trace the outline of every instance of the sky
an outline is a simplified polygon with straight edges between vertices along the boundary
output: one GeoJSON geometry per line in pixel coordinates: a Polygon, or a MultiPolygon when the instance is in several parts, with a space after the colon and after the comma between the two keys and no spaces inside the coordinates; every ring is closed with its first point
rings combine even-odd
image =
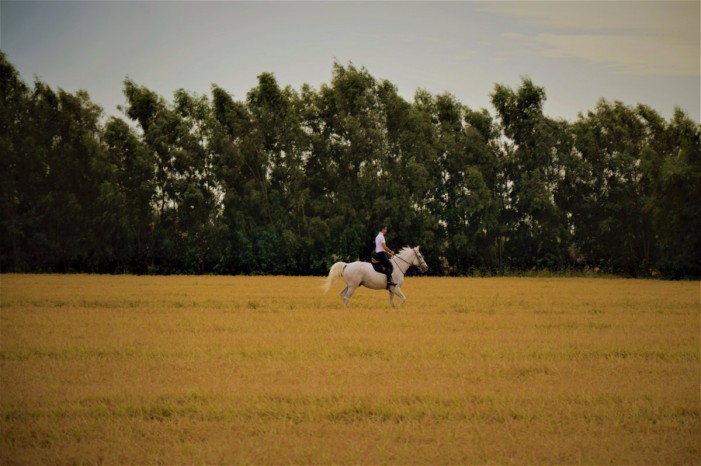
{"type": "Polygon", "coordinates": [[[117,106],[126,104],[122,91],[126,76],[171,101],[176,89],[210,95],[212,83],[228,91],[238,100],[244,100],[262,72],[272,72],[281,87],[290,86],[298,91],[306,83],[316,89],[331,82],[334,62],[366,68],[375,79],[391,81],[406,100],[412,103],[417,88],[436,94],[447,92],[474,110],[485,108],[495,114],[489,99],[496,83],[517,88],[525,76],[546,90],[545,115],[572,121],[594,109],[601,98],[630,105],[647,104],[669,120],[678,106],[697,122],[701,122],[701,0],[627,1],[380,1],[345,2],[335,1],[68,1],[0,0],[0,47],[28,85],[36,79],[71,93],[84,88],[107,115],[122,115],[117,106]]]}

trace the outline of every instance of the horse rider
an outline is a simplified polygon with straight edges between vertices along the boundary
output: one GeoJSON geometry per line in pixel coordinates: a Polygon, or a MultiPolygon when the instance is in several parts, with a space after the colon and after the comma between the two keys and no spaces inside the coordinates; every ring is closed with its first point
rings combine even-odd
{"type": "Polygon", "coordinates": [[[381,264],[385,267],[385,272],[387,276],[387,290],[392,286],[396,285],[392,280],[393,266],[389,258],[395,254],[387,245],[384,236],[387,232],[387,226],[382,224],[380,231],[375,239],[375,251],[381,264]]]}

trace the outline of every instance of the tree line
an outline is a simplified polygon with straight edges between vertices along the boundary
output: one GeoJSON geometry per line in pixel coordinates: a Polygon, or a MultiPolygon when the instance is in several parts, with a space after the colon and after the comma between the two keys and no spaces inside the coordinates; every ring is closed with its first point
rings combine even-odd
{"type": "Polygon", "coordinates": [[[280,86],[273,74],[264,72],[242,101],[214,84],[210,95],[198,95],[179,88],[170,101],[128,78],[124,82],[123,118],[105,115],[84,91],[69,93],[37,80],[29,87],[0,51],[0,177],[0,266],[3,271],[40,272],[278,274],[324,274],[335,260],[367,259],[380,224],[389,225],[388,242],[395,248],[420,244],[433,274],[501,274],[543,269],[558,271],[589,269],[630,276],[699,277],[701,268],[701,127],[678,108],[669,122],[647,105],[630,106],[603,100],[572,123],[544,115],[545,90],[524,77],[518,89],[496,84],[490,97],[495,113],[472,109],[448,93],[437,95],[418,89],[412,103],[402,98],[391,81],[375,79],[366,69],[334,62],[331,81],[317,89],[305,84],[300,90],[280,86]]]}

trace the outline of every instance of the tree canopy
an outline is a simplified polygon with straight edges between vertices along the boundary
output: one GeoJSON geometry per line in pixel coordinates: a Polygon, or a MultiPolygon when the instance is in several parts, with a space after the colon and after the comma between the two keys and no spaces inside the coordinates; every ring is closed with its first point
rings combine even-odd
{"type": "Polygon", "coordinates": [[[391,82],[376,79],[364,68],[334,63],[331,81],[318,89],[281,87],[272,73],[263,73],[243,100],[213,84],[210,95],[198,95],[178,88],[170,101],[128,78],[124,82],[124,117],[106,117],[84,90],[71,94],[38,81],[29,87],[0,51],[0,263],[1,271],[137,273],[324,274],[335,260],[367,259],[380,224],[389,224],[391,245],[420,244],[433,274],[500,274],[534,270],[593,270],[630,276],[700,277],[701,268],[701,127],[679,109],[668,122],[647,105],[630,106],[604,100],[573,122],[552,119],[543,113],[546,90],[524,77],[518,89],[496,84],[490,97],[495,113],[469,107],[450,95],[417,90],[412,103],[403,99],[391,82]]]}

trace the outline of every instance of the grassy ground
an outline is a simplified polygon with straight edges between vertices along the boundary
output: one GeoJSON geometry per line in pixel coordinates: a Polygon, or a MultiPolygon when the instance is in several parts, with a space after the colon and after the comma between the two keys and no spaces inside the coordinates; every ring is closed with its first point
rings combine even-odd
{"type": "Polygon", "coordinates": [[[360,288],[346,310],[337,295],[341,282],[327,295],[321,295],[319,277],[173,277],[0,275],[0,464],[131,463],[281,463],[428,464],[485,463],[701,463],[701,287],[699,282],[549,278],[454,279],[409,277],[404,287],[409,302],[399,311],[388,307],[387,293],[360,288]]]}

